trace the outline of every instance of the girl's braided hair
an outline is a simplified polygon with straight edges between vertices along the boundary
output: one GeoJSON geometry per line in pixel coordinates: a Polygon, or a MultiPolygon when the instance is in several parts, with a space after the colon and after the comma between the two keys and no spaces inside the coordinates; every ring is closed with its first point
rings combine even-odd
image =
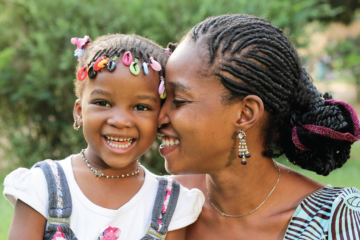
{"type": "MultiPolygon", "coordinates": [[[[77,76],[77,71],[86,65],[90,64],[90,62],[94,62],[97,58],[105,55],[111,58],[115,56],[119,56],[125,52],[130,51],[132,55],[142,61],[149,62],[149,58],[152,57],[161,64],[162,70],[159,75],[165,76],[165,67],[168,57],[161,46],[150,40],[134,34],[129,35],[121,34],[112,34],[110,35],[106,35],[99,37],[88,46],[85,50],[77,67],[75,71],[75,76],[77,76]]],[[[76,77],[74,81],[75,87],[75,92],[77,97],[81,98],[84,86],[86,81],[79,81],[76,77]]]]}
{"type": "MultiPolygon", "coordinates": [[[[208,52],[209,73],[216,75],[228,91],[223,97],[225,104],[241,100],[248,95],[258,95],[262,100],[266,110],[269,114],[269,118],[264,127],[265,142],[263,155],[272,158],[285,154],[289,161],[305,169],[310,170],[322,175],[327,175],[333,170],[342,166],[350,156],[351,141],[337,140],[297,128],[298,138],[303,145],[312,150],[308,151],[301,150],[295,146],[292,140],[292,127],[308,124],[323,126],[339,132],[348,132],[355,134],[350,113],[344,107],[326,102],[324,101],[332,97],[326,93],[322,95],[317,91],[305,69],[301,64],[299,56],[287,37],[283,34],[282,30],[263,19],[254,16],[244,15],[223,15],[209,18],[198,24],[187,34],[186,38],[190,39],[208,52]]],[[[170,49],[175,50],[177,44],[168,44],[170,49]]]]}

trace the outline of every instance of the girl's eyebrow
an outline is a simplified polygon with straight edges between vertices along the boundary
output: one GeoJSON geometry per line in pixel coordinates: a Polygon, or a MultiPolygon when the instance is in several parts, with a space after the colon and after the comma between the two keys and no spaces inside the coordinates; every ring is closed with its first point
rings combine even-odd
{"type": "Polygon", "coordinates": [[[137,95],[136,97],[143,100],[149,100],[154,102],[157,103],[157,99],[154,97],[146,95],[137,95]]]}
{"type": "Polygon", "coordinates": [[[90,95],[94,95],[98,94],[103,95],[112,95],[110,93],[104,90],[100,89],[96,89],[92,91],[90,95]]]}

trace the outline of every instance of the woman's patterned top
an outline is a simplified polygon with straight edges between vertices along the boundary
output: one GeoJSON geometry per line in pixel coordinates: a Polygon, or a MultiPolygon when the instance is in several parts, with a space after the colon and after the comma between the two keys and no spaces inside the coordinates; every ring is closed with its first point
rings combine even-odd
{"type": "Polygon", "coordinates": [[[297,208],[290,222],[284,238],[286,240],[333,240],[337,239],[352,240],[360,240],[360,191],[355,188],[336,188],[329,185],[315,192],[302,201],[300,205],[297,208]]]}

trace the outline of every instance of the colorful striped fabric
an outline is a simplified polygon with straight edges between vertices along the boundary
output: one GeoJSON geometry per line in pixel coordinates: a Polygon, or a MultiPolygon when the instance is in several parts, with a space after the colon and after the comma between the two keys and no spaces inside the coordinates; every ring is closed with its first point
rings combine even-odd
{"type": "Polygon", "coordinates": [[[287,230],[284,239],[289,240],[338,240],[360,240],[360,191],[355,188],[338,188],[327,186],[306,197],[297,208],[290,222],[287,230]]]}

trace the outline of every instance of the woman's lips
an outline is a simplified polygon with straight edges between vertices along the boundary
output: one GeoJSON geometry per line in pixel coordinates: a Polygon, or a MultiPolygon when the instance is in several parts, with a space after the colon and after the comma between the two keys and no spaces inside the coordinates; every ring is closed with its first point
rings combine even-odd
{"type": "Polygon", "coordinates": [[[179,146],[180,144],[181,143],[179,138],[175,138],[164,136],[161,137],[162,143],[159,148],[160,153],[163,157],[164,156],[171,152],[179,146]]]}

